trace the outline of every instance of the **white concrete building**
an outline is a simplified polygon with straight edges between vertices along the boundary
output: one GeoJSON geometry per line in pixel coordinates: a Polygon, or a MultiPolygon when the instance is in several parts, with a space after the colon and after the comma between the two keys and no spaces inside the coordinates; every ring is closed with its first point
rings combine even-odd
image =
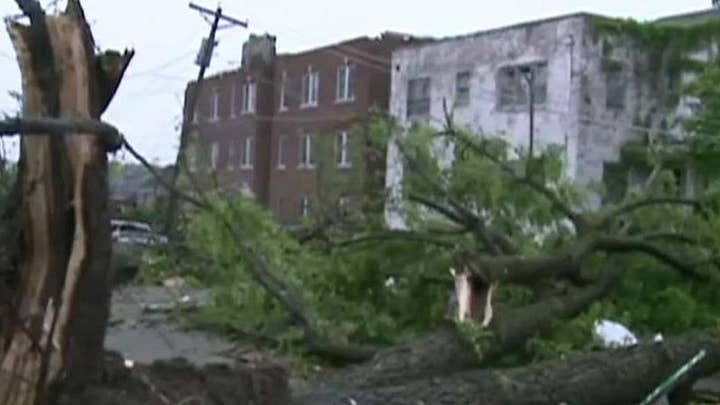
{"type": "MultiPolygon", "coordinates": [[[[534,139],[536,152],[550,145],[557,145],[564,149],[567,176],[582,184],[602,180],[606,165],[619,161],[621,147],[630,140],[642,140],[650,136],[680,133],[680,112],[687,108],[682,101],[673,111],[665,111],[661,92],[675,85],[672,77],[650,79],[644,70],[651,61],[643,50],[627,45],[626,39],[598,35],[594,27],[597,16],[580,13],[500,28],[408,47],[393,52],[390,114],[405,128],[413,121],[424,121],[439,128],[443,123],[443,99],[453,109],[455,123],[483,136],[502,136],[513,146],[527,146],[529,138],[529,111],[527,73],[532,70],[535,82],[534,139]]],[[[399,224],[400,218],[394,203],[399,197],[403,169],[396,146],[391,145],[388,152],[386,181],[391,197],[387,206],[390,224],[399,224]]],[[[714,18],[718,12],[714,10],[696,14],[714,18]]],[[[592,200],[593,206],[600,203],[599,197],[592,200]]],[[[671,22],[675,17],[663,20],[671,22]]]]}

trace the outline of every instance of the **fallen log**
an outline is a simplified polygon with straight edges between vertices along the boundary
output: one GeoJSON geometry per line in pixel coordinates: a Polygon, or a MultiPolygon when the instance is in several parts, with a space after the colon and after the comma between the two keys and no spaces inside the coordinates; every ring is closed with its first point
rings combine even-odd
{"type": "Polygon", "coordinates": [[[586,405],[637,404],[660,383],[700,350],[706,350],[707,356],[683,378],[680,384],[687,385],[702,377],[710,375],[720,370],[720,339],[715,335],[697,335],[674,338],[658,343],[646,343],[635,347],[578,355],[569,359],[546,362],[522,368],[505,370],[480,369],[433,377],[413,379],[400,383],[376,387],[357,387],[349,388],[324,386],[295,399],[298,405],[382,404],[399,405],[435,404],[532,405],[582,404],[586,405]]]}

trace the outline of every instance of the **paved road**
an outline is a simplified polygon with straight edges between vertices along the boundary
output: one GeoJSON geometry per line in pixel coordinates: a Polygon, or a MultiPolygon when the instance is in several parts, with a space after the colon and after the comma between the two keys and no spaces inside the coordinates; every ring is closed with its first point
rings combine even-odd
{"type": "Polygon", "coordinates": [[[122,353],[127,358],[137,362],[147,363],[159,360],[183,357],[194,364],[201,365],[220,362],[231,363],[230,359],[223,357],[222,353],[232,349],[233,345],[228,341],[199,331],[183,331],[170,319],[167,309],[184,300],[201,304],[207,300],[209,295],[207,291],[184,291],[176,288],[127,286],[118,288],[113,295],[111,320],[105,343],[108,349],[122,353]]]}

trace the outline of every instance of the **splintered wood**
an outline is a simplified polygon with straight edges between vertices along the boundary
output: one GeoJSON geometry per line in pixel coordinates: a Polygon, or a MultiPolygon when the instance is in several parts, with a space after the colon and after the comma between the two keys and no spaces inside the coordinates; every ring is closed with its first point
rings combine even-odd
{"type": "MultiPolygon", "coordinates": [[[[48,404],[59,381],[91,380],[99,369],[102,357],[102,346],[109,308],[110,276],[108,272],[111,247],[107,198],[107,155],[101,137],[88,134],[72,133],[62,137],[37,134],[22,137],[20,181],[22,185],[21,228],[22,255],[19,263],[22,279],[14,301],[18,322],[12,323],[0,339],[0,404],[10,405],[48,404]]],[[[95,55],[95,44],[79,1],[70,0],[64,13],[48,17],[34,1],[18,2],[31,20],[30,26],[6,19],[7,28],[16,52],[22,76],[23,116],[30,118],[98,119],[109,103],[132,56],[132,52],[95,55]]]]}

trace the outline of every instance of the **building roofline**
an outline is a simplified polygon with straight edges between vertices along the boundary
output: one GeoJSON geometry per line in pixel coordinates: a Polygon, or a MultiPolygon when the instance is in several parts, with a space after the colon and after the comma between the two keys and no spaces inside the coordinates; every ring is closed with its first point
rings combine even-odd
{"type": "Polygon", "coordinates": [[[720,17],[720,10],[715,8],[710,8],[701,10],[688,12],[674,15],[670,15],[653,20],[653,22],[672,22],[682,20],[690,20],[701,17],[710,16],[716,13],[716,17],[720,17]]]}
{"type": "MultiPolygon", "coordinates": [[[[295,52],[277,53],[276,59],[299,57],[316,52],[321,52],[344,46],[348,46],[360,42],[380,42],[389,37],[399,37],[411,39],[426,40],[428,38],[415,36],[416,35],[389,31],[385,31],[374,37],[368,36],[359,36],[348,39],[295,52]]],[[[243,71],[241,67],[231,69],[222,71],[205,77],[205,80],[209,80],[220,79],[228,75],[236,74],[243,71]]],[[[188,82],[188,86],[194,84],[197,80],[192,80],[188,82]]]]}
{"type": "Polygon", "coordinates": [[[426,46],[430,46],[441,43],[474,38],[493,34],[499,32],[534,26],[542,24],[555,22],[563,20],[581,17],[583,18],[604,17],[604,15],[587,12],[577,12],[565,14],[512,24],[483,30],[464,34],[438,38],[432,41],[421,43],[409,44],[403,48],[407,49],[418,48],[426,46]]]}

